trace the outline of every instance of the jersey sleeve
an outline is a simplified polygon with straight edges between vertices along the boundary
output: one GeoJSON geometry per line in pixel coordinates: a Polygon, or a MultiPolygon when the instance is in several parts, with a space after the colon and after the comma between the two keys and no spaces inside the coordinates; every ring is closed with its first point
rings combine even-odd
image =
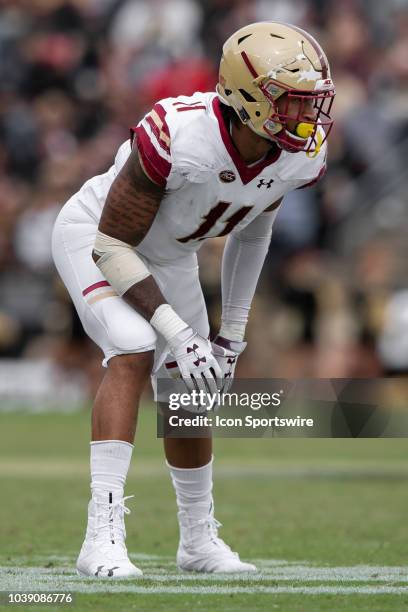
{"type": "Polygon", "coordinates": [[[309,188],[317,184],[325,174],[327,170],[327,165],[325,161],[324,164],[321,166],[320,170],[316,176],[311,180],[297,188],[298,189],[302,189],[309,188]]]}
{"type": "Polygon", "coordinates": [[[131,136],[132,146],[136,143],[141,161],[146,172],[153,181],[161,186],[165,187],[172,168],[171,136],[169,126],[167,120],[167,113],[165,108],[161,103],[156,103],[153,108],[140,122],[137,126],[131,129],[131,136]]]}
{"type": "Polygon", "coordinates": [[[149,113],[141,120],[137,126],[131,129],[131,144],[136,143],[141,161],[146,172],[154,182],[166,188],[167,192],[180,189],[188,182],[204,182],[208,180],[208,173],[213,171],[214,162],[213,158],[214,146],[213,122],[208,113],[213,96],[211,92],[207,93],[197,92],[191,96],[180,96],[176,98],[166,98],[157,102],[149,113]]]}

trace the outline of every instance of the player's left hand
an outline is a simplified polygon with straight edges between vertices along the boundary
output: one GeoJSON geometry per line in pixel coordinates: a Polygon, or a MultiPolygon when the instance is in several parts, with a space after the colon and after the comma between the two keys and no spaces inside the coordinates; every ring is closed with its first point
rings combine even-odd
{"type": "Polygon", "coordinates": [[[245,342],[232,341],[217,335],[212,344],[213,355],[214,355],[220,367],[222,374],[222,386],[220,392],[224,393],[228,392],[231,387],[237,362],[239,355],[243,352],[246,347],[247,343],[245,342]]]}

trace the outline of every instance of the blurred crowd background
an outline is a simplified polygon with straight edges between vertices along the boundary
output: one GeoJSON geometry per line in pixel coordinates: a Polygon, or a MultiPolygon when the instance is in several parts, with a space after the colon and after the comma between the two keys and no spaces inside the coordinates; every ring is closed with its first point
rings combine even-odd
{"type": "MultiPolygon", "coordinates": [[[[27,364],[18,374],[17,385],[38,388],[40,378],[52,378],[65,399],[80,389],[83,396],[92,396],[102,374],[100,351],[86,337],[51,261],[50,238],[53,222],[64,202],[90,177],[108,169],[117,148],[154,101],[164,97],[214,89],[222,43],[236,29],[253,21],[278,20],[297,24],[314,34],[328,53],[337,90],[334,112],[336,123],[330,139],[329,171],[319,186],[287,195],[278,217],[271,246],[248,326],[249,345],[239,364],[241,377],[372,377],[408,371],[408,290],[407,286],[408,224],[408,0],[250,0],[0,0],[0,366],[3,387],[12,386],[13,363],[27,364]]],[[[220,312],[219,262],[223,246],[222,239],[207,242],[200,253],[202,279],[213,328],[217,329],[220,312]]]]}

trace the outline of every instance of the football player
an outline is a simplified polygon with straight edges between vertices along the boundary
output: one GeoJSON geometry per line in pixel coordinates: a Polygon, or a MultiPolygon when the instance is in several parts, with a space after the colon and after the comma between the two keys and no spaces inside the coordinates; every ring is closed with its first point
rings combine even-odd
{"type": "MultiPolygon", "coordinates": [[[[250,306],[271,237],[272,226],[284,194],[316,182],[325,171],[327,136],[332,124],[330,112],[335,92],[327,59],[316,39],[296,26],[267,21],[246,26],[231,36],[224,45],[216,91],[160,100],[131,132],[131,137],[119,149],[111,169],[89,180],[63,207],[53,232],[53,255],[58,270],[72,298],[87,334],[103,349],[106,372],[93,406],[91,454],[91,495],[85,539],[76,566],[81,575],[117,578],[141,576],[142,572],[129,560],[125,542],[124,514],[128,513],[124,488],[133,448],[139,399],[148,379],[179,372],[189,388],[225,390],[233,377],[236,361],[245,347],[244,336],[250,306]],[[199,279],[196,253],[205,239],[228,235],[222,260],[222,319],[219,332],[211,345],[207,315],[199,279]]],[[[255,572],[255,566],[242,561],[218,535],[212,496],[212,447],[210,439],[164,439],[166,459],[177,498],[180,539],[176,560],[180,569],[207,572],[255,572]]]]}

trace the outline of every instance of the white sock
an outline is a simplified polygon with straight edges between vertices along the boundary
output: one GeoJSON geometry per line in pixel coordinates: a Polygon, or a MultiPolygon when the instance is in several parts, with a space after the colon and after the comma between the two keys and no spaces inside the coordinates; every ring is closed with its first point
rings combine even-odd
{"type": "Polygon", "coordinates": [[[119,495],[123,495],[124,487],[131,459],[133,449],[133,445],[125,441],[113,440],[108,440],[104,441],[90,442],[91,489],[93,493],[103,491],[111,491],[119,495]]]}
{"type": "Polygon", "coordinates": [[[213,456],[209,463],[201,467],[189,469],[172,467],[167,461],[176,495],[179,510],[194,510],[195,515],[198,512],[204,516],[208,515],[212,506],[212,491],[213,485],[212,476],[212,472],[213,456]]]}

